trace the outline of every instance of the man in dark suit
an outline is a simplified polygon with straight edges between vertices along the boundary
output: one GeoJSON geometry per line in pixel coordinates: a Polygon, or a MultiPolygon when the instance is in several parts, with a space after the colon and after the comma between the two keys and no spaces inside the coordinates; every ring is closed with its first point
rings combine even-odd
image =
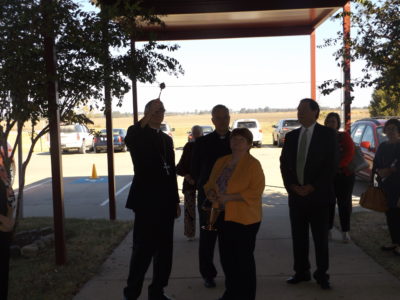
{"type": "Polygon", "coordinates": [[[127,146],[130,152],[134,168],[134,175],[126,206],[134,211],[135,215],[133,237],[133,245],[129,275],[127,282],[127,286],[124,290],[125,300],[138,300],[141,291],[145,274],[153,259],[153,280],[148,289],[149,295],[148,300],[166,300],[171,299],[163,293],[168,283],[172,265],[172,258],[174,219],[180,215],[179,199],[175,166],[175,161],[172,138],[160,130],[160,125],[164,118],[165,109],[162,103],[158,98],[147,103],[143,118],[136,124],[129,127],[125,140],[127,146]]]}
{"type": "Polygon", "coordinates": [[[213,262],[214,252],[218,231],[208,231],[201,228],[208,224],[209,217],[209,213],[203,209],[206,205],[211,206],[211,203],[206,198],[203,187],[208,180],[213,167],[217,159],[231,153],[230,145],[229,141],[230,135],[229,127],[230,117],[228,108],[223,105],[216,105],[212,110],[212,121],[215,127],[215,131],[205,136],[196,139],[192,157],[191,172],[191,177],[195,180],[198,193],[198,208],[200,228],[199,253],[199,262],[200,272],[203,278],[205,287],[212,288],[216,286],[215,279],[217,272],[213,262]]]}
{"type": "Polygon", "coordinates": [[[327,272],[329,267],[328,239],[329,205],[333,200],[334,190],[333,181],[338,165],[338,147],[335,132],[331,129],[316,123],[320,111],[317,102],[312,99],[302,99],[298,107],[298,120],[302,126],[286,135],[280,159],[283,181],[288,194],[294,258],[294,268],[295,274],[286,281],[290,284],[296,284],[302,281],[307,281],[311,280],[309,257],[309,227],[311,227],[315,248],[317,268],[313,275],[322,289],[330,289],[329,276],[327,272]]]}

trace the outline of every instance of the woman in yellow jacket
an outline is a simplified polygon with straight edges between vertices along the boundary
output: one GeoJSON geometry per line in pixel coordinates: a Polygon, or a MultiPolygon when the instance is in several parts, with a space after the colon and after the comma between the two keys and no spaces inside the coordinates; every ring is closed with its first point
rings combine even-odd
{"type": "Polygon", "coordinates": [[[219,300],[254,300],[256,292],[256,272],[254,256],[255,241],[262,217],[262,196],[265,185],[265,179],[260,162],[249,153],[253,139],[252,133],[246,128],[237,128],[231,132],[230,144],[233,153],[217,160],[213,168],[208,181],[204,187],[208,199],[219,206],[222,211],[218,220],[219,244],[221,262],[225,275],[225,292],[219,300]]]}

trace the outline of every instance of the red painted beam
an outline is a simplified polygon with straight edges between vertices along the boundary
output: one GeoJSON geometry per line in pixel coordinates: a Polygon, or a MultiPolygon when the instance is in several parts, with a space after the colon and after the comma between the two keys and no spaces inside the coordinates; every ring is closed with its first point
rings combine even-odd
{"type": "Polygon", "coordinates": [[[311,83],[311,98],[315,100],[317,100],[317,95],[316,90],[317,92],[316,81],[316,40],[315,31],[313,31],[310,36],[310,68],[311,68],[310,72],[311,78],[310,77],[311,83]]]}
{"type": "Polygon", "coordinates": [[[344,46],[344,65],[343,69],[344,79],[344,112],[345,130],[350,133],[351,121],[351,101],[352,103],[351,94],[351,84],[350,61],[350,27],[351,23],[349,14],[351,10],[350,1],[342,8],[345,13],[343,20],[343,24],[344,46]]]}

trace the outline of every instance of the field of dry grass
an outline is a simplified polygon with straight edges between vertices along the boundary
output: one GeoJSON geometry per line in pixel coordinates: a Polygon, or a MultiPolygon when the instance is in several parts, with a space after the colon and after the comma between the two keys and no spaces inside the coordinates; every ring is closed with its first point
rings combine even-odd
{"type": "MultiPolygon", "coordinates": [[[[211,119],[210,115],[205,114],[203,115],[188,114],[184,115],[167,115],[164,120],[171,125],[170,126],[176,129],[173,133],[175,146],[177,147],[181,147],[187,142],[187,133],[193,125],[212,125],[211,119]]],[[[280,119],[291,118],[296,118],[296,111],[291,112],[276,112],[254,113],[249,113],[245,114],[235,113],[231,113],[231,124],[235,119],[255,118],[261,123],[263,132],[263,144],[272,144],[272,125],[276,124],[280,119]]],[[[132,118],[115,118],[113,121],[113,128],[127,128],[132,124],[133,120],[132,118]]],[[[352,121],[370,116],[368,110],[363,109],[352,110],[352,121]]],[[[94,118],[94,128],[105,128],[105,118],[94,118]]],[[[321,124],[329,111],[322,111],[319,121],[321,124]]]]}
{"type": "MultiPolygon", "coordinates": [[[[207,114],[197,115],[199,114],[183,114],[181,115],[166,115],[165,120],[176,131],[173,132],[175,147],[183,147],[187,140],[187,133],[193,125],[212,125],[211,116],[207,114]]],[[[272,125],[276,124],[280,119],[291,118],[296,118],[296,111],[290,112],[276,112],[254,113],[242,114],[244,113],[231,113],[231,124],[238,119],[255,118],[261,123],[263,132],[263,144],[272,144],[272,125]]],[[[113,128],[128,128],[133,122],[133,117],[125,117],[123,118],[113,118],[113,128]]],[[[353,121],[370,116],[367,109],[356,109],[352,111],[352,121],[353,121]]],[[[35,152],[41,152],[48,151],[48,146],[46,138],[44,136],[35,146],[35,152]]],[[[94,125],[89,127],[97,129],[105,128],[105,118],[92,118],[94,125]]],[[[28,133],[24,131],[23,136],[23,144],[24,154],[28,151],[30,144],[28,133]]],[[[326,115],[329,111],[322,111],[320,117],[319,122],[322,123],[326,115]]],[[[12,144],[16,136],[16,132],[12,132],[9,139],[12,144]]],[[[42,124],[38,126],[41,128],[42,124]]]]}

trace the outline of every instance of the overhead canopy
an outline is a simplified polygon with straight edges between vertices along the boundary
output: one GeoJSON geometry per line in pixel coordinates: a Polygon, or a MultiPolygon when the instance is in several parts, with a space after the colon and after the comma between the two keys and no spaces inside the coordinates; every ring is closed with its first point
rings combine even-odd
{"type": "Polygon", "coordinates": [[[160,15],[165,24],[164,28],[147,27],[147,30],[156,31],[158,40],[212,39],[217,38],[228,38],[295,35],[309,35],[324,21],[348,1],[338,0],[307,1],[293,0],[282,0],[278,1],[264,0],[260,1],[248,0],[244,1],[226,0],[143,0],[143,6],[155,9],[154,13],[160,15]]]}

